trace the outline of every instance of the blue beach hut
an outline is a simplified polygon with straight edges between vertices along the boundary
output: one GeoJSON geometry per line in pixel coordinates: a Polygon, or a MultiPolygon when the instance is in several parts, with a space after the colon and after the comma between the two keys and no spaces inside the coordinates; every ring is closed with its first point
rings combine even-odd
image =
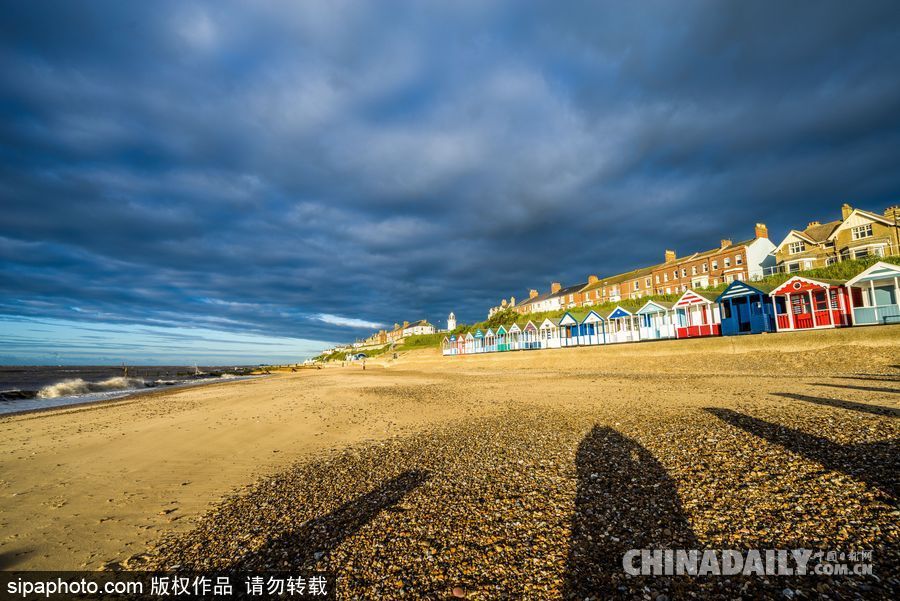
{"type": "Polygon", "coordinates": [[[715,300],[720,305],[721,323],[721,333],[726,336],[742,334],[753,334],[776,331],[776,323],[775,310],[769,299],[769,294],[775,287],[762,284],[756,284],[752,285],[746,282],[736,280],[727,287],[715,300]]]}

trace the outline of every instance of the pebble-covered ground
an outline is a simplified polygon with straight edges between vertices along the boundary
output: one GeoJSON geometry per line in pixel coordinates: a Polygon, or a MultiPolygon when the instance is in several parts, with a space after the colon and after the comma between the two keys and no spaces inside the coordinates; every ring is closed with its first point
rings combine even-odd
{"type": "MultiPolygon", "coordinates": [[[[900,588],[900,514],[897,507],[900,369],[887,363],[865,371],[817,373],[814,368],[793,374],[667,372],[661,358],[659,368],[632,373],[580,370],[570,373],[517,369],[479,373],[464,370],[418,385],[376,386],[381,395],[421,396],[421,403],[493,403],[496,412],[340,450],[263,479],[223,501],[187,533],[163,539],[141,567],[189,570],[323,570],[336,574],[338,598],[606,599],[757,598],[810,599],[896,598],[900,588]],[[808,549],[839,552],[872,551],[873,576],[824,577],[694,577],[628,576],[621,567],[627,549],[692,549],[808,549]]],[[[372,370],[358,377],[387,378],[372,370]]]]}

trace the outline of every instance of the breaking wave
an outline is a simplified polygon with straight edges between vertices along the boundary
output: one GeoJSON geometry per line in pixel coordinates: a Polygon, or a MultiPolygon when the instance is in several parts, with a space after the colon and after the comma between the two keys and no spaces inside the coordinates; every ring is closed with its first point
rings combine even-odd
{"type": "Polygon", "coordinates": [[[94,393],[142,388],[146,385],[144,380],[139,378],[128,378],[120,376],[97,382],[87,382],[81,378],[67,379],[51,385],[45,386],[38,391],[37,398],[45,399],[94,393]]]}

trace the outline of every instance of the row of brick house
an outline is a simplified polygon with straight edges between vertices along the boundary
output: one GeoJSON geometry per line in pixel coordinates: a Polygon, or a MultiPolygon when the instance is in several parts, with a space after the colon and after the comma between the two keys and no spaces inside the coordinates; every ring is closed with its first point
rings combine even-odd
{"type": "MultiPolygon", "coordinates": [[[[450,332],[440,341],[443,356],[628,343],[672,339],[776,333],[863,326],[900,324],[900,261],[894,257],[870,265],[849,278],[819,279],[801,275],[779,277],[759,282],[732,281],[724,290],[718,291],[688,289],[674,302],[649,299],[644,304],[624,303],[564,310],[554,315],[537,317],[503,314],[503,319],[450,332]]],[[[862,266],[855,262],[851,267],[855,272],[862,266]]]]}
{"type": "Polygon", "coordinates": [[[527,298],[517,304],[514,297],[489,310],[489,317],[498,311],[511,308],[520,314],[544,312],[664,294],[680,294],[689,289],[702,289],[736,281],[753,281],[775,273],[789,273],[828,265],[846,259],[900,254],[900,206],[891,206],[880,215],[844,204],[840,219],[826,223],[810,222],[805,230],[791,230],[778,246],[769,241],[767,225],[758,222],[754,229],[754,237],[736,243],[728,239],[721,240],[718,247],[680,257],[672,250],[666,250],[662,262],[605,278],[590,274],[586,281],[565,287],[555,281],[544,294],[533,288],[527,298]]]}

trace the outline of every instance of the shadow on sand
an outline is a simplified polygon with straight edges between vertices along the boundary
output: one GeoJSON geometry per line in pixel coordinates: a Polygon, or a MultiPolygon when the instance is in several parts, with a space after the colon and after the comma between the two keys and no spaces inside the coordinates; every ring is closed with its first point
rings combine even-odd
{"type": "Polygon", "coordinates": [[[793,393],[771,393],[775,396],[816,404],[850,410],[865,413],[890,417],[896,417],[900,416],[900,410],[895,408],[871,404],[812,396],[793,393]]]}
{"type": "Polygon", "coordinates": [[[389,510],[409,493],[423,484],[429,478],[426,471],[407,471],[380,485],[370,492],[344,503],[331,513],[309,520],[296,529],[288,531],[272,540],[256,551],[247,555],[230,567],[235,571],[250,571],[261,568],[280,569],[285,559],[292,569],[312,567],[345,539],[355,534],[382,511],[389,510]]]}
{"type": "Polygon", "coordinates": [[[877,488],[897,502],[898,490],[898,468],[900,468],[900,446],[897,439],[879,442],[853,445],[843,445],[830,440],[746,415],[732,410],[719,408],[704,409],[727,423],[744,430],[771,443],[779,445],[812,461],[820,464],[830,470],[841,472],[863,481],[872,487],[877,488]]]}
{"type": "Polygon", "coordinates": [[[889,394],[900,394],[900,388],[886,388],[870,386],[864,386],[844,384],[823,383],[815,383],[815,385],[825,387],[839,388],[889,394]]]}
{"type": "Polygon", "coordinates": [[[623,554],[630,549],[649,549],[666,548],[697,549],[698,543],[683,511],[675,483],[652,454],[639,444],[610,428],[595,426],[579,445],[576,456],[577,485],[570,543],[564,580],[563,597],[567,599],[584,599],[590,597],[601,599],[622,597],[626,590],[639,591],[646,585],[659,592],[669,591],[686,582],[658,576],[626,578],[622,565],[623,554]]]}

